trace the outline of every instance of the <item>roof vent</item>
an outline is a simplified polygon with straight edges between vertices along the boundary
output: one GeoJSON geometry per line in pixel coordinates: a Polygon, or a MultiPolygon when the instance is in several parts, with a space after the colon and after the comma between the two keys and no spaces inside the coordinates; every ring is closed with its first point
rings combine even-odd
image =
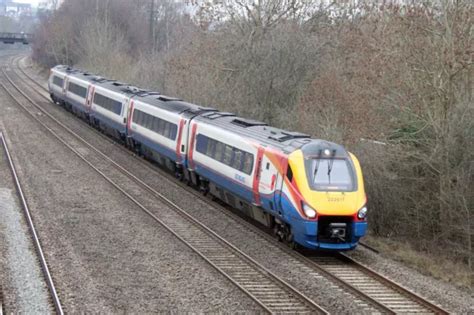
{"type": "Polygon", "coordinates": [[[230,122],[234,124],[245,128],[255,126],[267,126],[267,124],[266,123],[250,119],[240,118],[235,118],[230,122]]]}
{"type": "Polygon", "coordinates": [[[112,85],[117,86],[117,87],[126,85],[127,84],[122,82],[116,81],[118,82],[113,82],[112,85]]]}
{"type": "Polygon", "coordinates": [[[156,92],[153,92],[145,90],[141,90],[135,94],[142,97],[149,96],[161,95],[159,94],[161,93],[154,91],[156,92]]]}
{"type": "Polygon", "coordinates": [[[107,81],[109,80],[103,77],[97,76],[95,78],[94,76],[91,80],[95,82],[102,83],[107,81]]]}
{"type": "Polygon", "coordinates": [[[167,96],[159,96],[157,99],[164,102],[173,101],[181,101],[181,99],[167,96]]]}
{"type": "Polygon", "coordinates": [[[65,69],[67,73],[75,73],[79,72],[79,70],[69,67],[68,67],[65,69]]]}
{"type": "Polygon", "coordinates": [[[231,116],[235,116],[235,114],[227,112],[211,112],[209,113],[201,116],[208,119],[213,120],[218,118],[231,116]]]}
{"type": "Polygon", "coordinates": [[[214,108],[210,107],[198,106],[199,110],[202,111],[218,111],[214,108]]]}
{"type": "Polygon", "coordinates": [[[282,131],[282,132],[273,134],[267,138],[274,140],[275,140],[279,142],[283,142],[294,139],[305,138],[310,138],[310,136],[309,135],[297,132],[282,131]]]}

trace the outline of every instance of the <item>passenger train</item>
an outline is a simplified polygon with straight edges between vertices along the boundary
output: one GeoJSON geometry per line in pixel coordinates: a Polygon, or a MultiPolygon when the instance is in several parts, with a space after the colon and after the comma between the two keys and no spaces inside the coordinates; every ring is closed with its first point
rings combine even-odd
{"type": "Polygon", "coordinates": [[[366,197],[361,167],[356,157],[342,146],[331,142],[312,138],[302,133],[285,131],[251,119],[242,118],[230,113],[189,103],[180,99],[141,89],[118,81],[108,79],[62,65],[51,68],[48,84],[52,100],[85,119],[94,126],[118,139],[131,149],[173,171],[179,179],[187,181],[205,194],[209,193],[274,231],[275,236],[293,247],[300,246],[305,248],[341,251],[354,249],[367,229],[367,214],[366,197]]]}

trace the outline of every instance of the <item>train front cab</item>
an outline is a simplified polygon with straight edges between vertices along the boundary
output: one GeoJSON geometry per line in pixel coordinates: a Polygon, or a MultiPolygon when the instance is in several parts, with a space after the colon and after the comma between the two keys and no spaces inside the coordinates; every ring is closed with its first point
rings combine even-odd
{"type": "Polygon", "coordinates": [[[290,186],[286,194],[282,194],[281,206],[286,210],[286,215],[292,217],[287,221],[291,222],[291,229],[294,241],[308,248],[328,250],[350,250],[356,247],[360,238],[366,234],[367,225],[366,216],[367,211],[366,204],[366,197],[360,164],[355,156],[347,152],[340,146],[335,145],[325,149],[318,145],[310,143],[289,155],[288,166],[291,170],[291,180],[285,179],[286,185],[290,186]]]}

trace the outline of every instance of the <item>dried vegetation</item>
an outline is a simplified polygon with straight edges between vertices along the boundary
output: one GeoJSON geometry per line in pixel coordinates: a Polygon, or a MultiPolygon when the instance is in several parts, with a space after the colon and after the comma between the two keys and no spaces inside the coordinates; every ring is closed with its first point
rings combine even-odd
{"type": "Polygon", "coordinates": [[[34,48],[34,59],[46,65],[71,64],[111,77],[153,89],[194,102],[256,118],[278,126],[297,130],[344,144],[360,157],[365,173],[370,209],[371,235],[408,245],[414,251],[447,258],[465,267],[457,269],[466,276],[459,283],[469,286],[472,279],[473,250],[474,108],[473,102],[474,4],[468,0],[358,2],[285,0],[239,1],[195,1],[180,3],[173,1],[67,0],[58,10],[42,16],[34,48]]]}

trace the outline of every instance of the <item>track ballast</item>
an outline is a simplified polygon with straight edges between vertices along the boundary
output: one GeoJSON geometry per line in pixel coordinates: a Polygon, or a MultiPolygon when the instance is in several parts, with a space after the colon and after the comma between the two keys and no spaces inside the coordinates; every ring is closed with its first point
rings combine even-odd
{"type": "MultiPolygon", "coordinates": [[[[283,250],[294,258],[289,264],[294,268],[305,268],[319,276],[326,277],[351,294],[357,299],[356,303],[366,312],[399,313],[424,313],[447,314],[443,309],[364,266],[344,255],[320,256],[310,255],[306,257],[297,252],[291,250],[273,240],[268,234],[234,214],[225,209],[224,213],[234,221],[245,228],[246,232],[270,239],[275,247],[283,250]]],[[[171,183],[178,185],[214,208],[224,208],[224,207],[204,197],[195,190],[173,180],[168,173],[151,166],[122,147],[122,149],[152,171],[167,178],[171,183]]],[[[26,73],[17,63],[16,67],[20,70],[26,79],[17,74],[30,88],[43,97],[49,100],[48,96],[43,93],[48,91],[39,83],[26,73]],[[34,86],[39,87],[42,91],[33,87],[27,80],[33,82],[34,86]]],[[[204,244],[204,249],[208,248],[205,241],[200,241],[197,245],[204,244]]],[[[227,264],[224,257],[218,258],[224,260],[223,267],[227,264]]],[[[245,275],[240,279],[246,279],[245,275]]]]}

